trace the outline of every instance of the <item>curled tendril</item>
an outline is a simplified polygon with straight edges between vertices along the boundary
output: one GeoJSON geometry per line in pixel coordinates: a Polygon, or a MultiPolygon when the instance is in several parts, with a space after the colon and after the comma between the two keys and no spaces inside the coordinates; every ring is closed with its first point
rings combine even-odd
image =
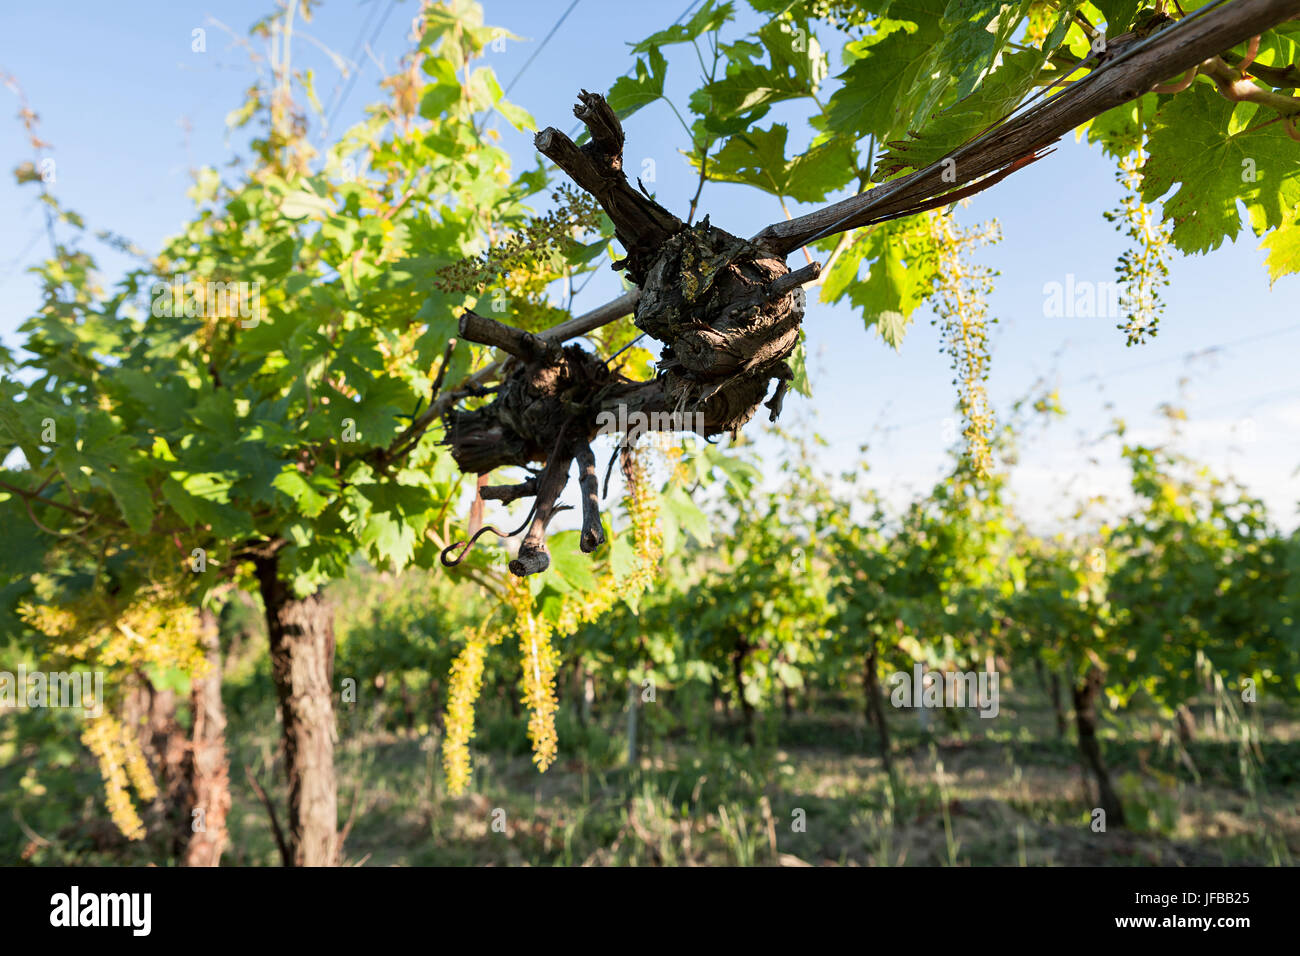
{"type": "MultiPolygon", "coordinates": [[[[524,532],[533,520],[539,506],[535,497],[533,503],[523,523],[513,531],[504,534],[491,526],[486,525],[474,532],[468,539],[454,542],[443,549],[440,555],[440,561],[444,567],[455,567],[465,559],[476,542],[483,534],[490,532],[502,539],[514,537],[524,532]],[[448,556],[453,552],[457,552],[454,558],[448,556]]],[[[566,421],[561,427],[554,449],[541,474],[545,475],[555,462],[570,422],[566,421]]],[[[551,510],[552,514],[567,510],[572,510],[572,506],[556,504],[551,510]]],[[[565,468],[570,463],[566,458],[565,468]]]]}
{"type": "Polygon", "coordinates": [[[479,537],[488,532],[495,534],[499,538],[509,538],[521,533],[532,519],[535,508],[535,504],[524,523],[515,531],[508,533],[503,533],[491,526],[486,525],[472,535],[468,539],[454,542],[442,550],[440,560],[444,567],[454,567],[463,561],[479,537]],[[449,554],[459,549],[455,558],[450,558],[449,554]]]}

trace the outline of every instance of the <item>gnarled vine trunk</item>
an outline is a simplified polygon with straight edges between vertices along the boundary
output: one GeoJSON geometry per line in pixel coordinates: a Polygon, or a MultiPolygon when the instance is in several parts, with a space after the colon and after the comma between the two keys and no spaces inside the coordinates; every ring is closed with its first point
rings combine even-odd
{"type": "Polygon", "coordinates": [[[217,867],[228,841],[227,819],[231,806],[229,783],[229,766],[225,740],[226,718],[222,697],[222,664],[218,618],[207,608],[200,610],[200,633],[208,668],[207,673],[191,682],[191,705],[193,717],[190,747],[185,760],[184,768],[191,792],[191,805],[189,809],[189,833],[184,850],[183,864],[192,867],[217,867]]]}
{"type": "Polygon", "coordinates": [[[1180,742],[1185,747],[1193,742],[1196,737],[1196,723],[1195,718],[1187,704],[1183,703],[1178,705],[1175,714],[1177,731],[1180,742]]]}
{"type": "Polygon", "coordinates": [[[1126,820],[1120,799],[1111,782],[1096,733],[1098,721],[1097,705],[1103,685],[1102,671],[1090,665],[1081,683],[1073,687],[1073,698],[1080,753],[1091,770],[1097,783],[1099,805],[1105,812],[1107,826],[1125,826],[1126,820]]]}
{"type": "Polygon", "coordinates": [[[749,646],[746,641],[741,640],[731,654],[732,674],[736,689],[739,704],[743,714],[746,742],[752,745],[756,744],[755,709],[745,694],[744,666],[746,658],[749,652],[749,646]]]}
{"type": "Polygon", "coordinates": [[[217,866],[229,841],[226,821],[231,804],[225,740],[226,721],[221,696],[222,678],[218,620],[209,609],[198,611],[200,640],[208,666],[207,674],[191,679],[190,701],[192,718],[189,736],[178,718],[176,692],[158,688],[141,675],[131,686],[125,702],[125,720],[136,732],[141,748],[155,774],[159,788],[168,850],[182,866],[217,866]]]}
{"type": "Polygon", "coordinates": [[[1062,700],[1059,674],[1053,672],[1049,679],[1049,692],[1051,697],[1058,737],[1063,740],[1067,737],[1067,722],[1062,700]]]}
{"type": "MultiPolygon", "coordinates": [[[[688,225],[629,184],[623,170],[624,133],[620,121],[603,97],[583,90],[574,113],[587,127],[591,139],[580,147],[557,128],[543,129],[535,138],[535,146],[597,200],[611,219],[628,257],[615,263],[640,290],[633,319],[643,332],[664,343],[657,378],[643,383],[621,376],[591,351],[526,332],[467,310],[458,321],[460,338],[500,349],[510,356],[492,402],[471,410],[447,409],[446,440],[461,471],[479,475],[482,499],[507,501],[533,496],[526,534],[509,569],[518,576],[538,573],[550,566],[545,534],[576,460],[583,493],[582,551],[589,553],[603,543],[591,440],[617,420],[630,440],[644,430],[694,431],[705,436],[737,431],[754,416],[775,382],[767,407],[775,421],[793,373],[787,361],[795,348],[806,302],[801,285],[819,277],[820,265],[813,263],[792,272],[781,256],[702,221],[688,225]],[[518,485],[484,487],[487,473],[504,466],[523,466],[541,462],[541,471],[518,485]]],[[[458,543],[443,553],[444,564],[459,562],[466,548],[458,543]]]]}
{"type": "Polygon", "coordinates": [[[864,691],[866,696],[867,716],[877,729],[882,760],[886,772],[892,777],[894,772],[891,742],[877,674],[878,654],[877,644],[873,642],[866,656],[864,664],[864,691]]]}
{"type": "Polygon", "coordinates": [[[157,687],[140,671],[130,680],[123,704],[123,719],[126,726],[132,729],[157,785],[160,798],[151,811],[152,820],[148,829],[162,832],[167,853],[179,854],[183,848],[188,826],[192,796],[183,766],[187,747],[184,730],[177,717],[176,695],[174,691],[157,687]]]}
{"type": "Polygon", "coordinates": [[[335,723],[332,694],[333,661],[335,648],[332,607],[322,592],[298,599],[279,578],[276,557],[257,558],[255,564],[270,637],[272,672],[281,710],[285,759],[289,790],[288,851],[292,866],[332,866],[338,864],[337,809],[337,785],[334,765],[335,723]]]}

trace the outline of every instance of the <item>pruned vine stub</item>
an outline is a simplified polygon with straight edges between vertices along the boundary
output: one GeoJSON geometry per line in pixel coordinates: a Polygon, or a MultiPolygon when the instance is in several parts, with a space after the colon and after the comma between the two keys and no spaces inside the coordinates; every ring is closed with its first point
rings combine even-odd
{"type": "Polygon", "coordinates": [[[542,470],[522,485],[483,488],[482,496],[506,500],[534,496],[525,538],[509,568],[518,575],[537,573],[549,565],[544,536],[574,461],[578,461],[583,499],[582,550],[591,552],[603,542],[595,485],[594,457],[590,448],[602,412],[665,420],[708,436],[739,431],[767,398],[772,420],[778,417],[792,371],[787,361],[797,344],[805,307],[803,284],[817,279],[820,268],[815,262],[792,272],[780,255],[703,221],[689,226],[645,193],[632,187],[623,170],[624,135],[621,123],[602,95],[581,91],[574,112],[591,134],[581,148],[559,129],[547,128],[535,135],[535,146],[599,202],[612,221],[627,257],[614,263],[640,291],[633,318],[637,327],[663,345],[655,379],[637,382],[610,370],[602,359],[578,345],[565,346],[468,311],[459,320],[462,339],[496,347],[510,355],[494,400],[473,410],[450,409],[445,418],[447,443],[462,471],[482,475],[502,466],[542,465],[542,470]]]}

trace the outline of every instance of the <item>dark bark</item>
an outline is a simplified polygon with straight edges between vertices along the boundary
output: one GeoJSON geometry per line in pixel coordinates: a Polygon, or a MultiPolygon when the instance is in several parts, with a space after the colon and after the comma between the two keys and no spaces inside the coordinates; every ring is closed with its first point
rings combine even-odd
{"type": "Polygon", "coordinates": [[[866,698],[868,719],[875,725],[878,734],[880,751],[884,768],[892,778],[894,771],[892,756],[892,749],[887,720],[877,673],[878,651],[874,641],[867,655],[864,666],[864,690],[866,698]]]}
{"type": "MultiPolygon", "coordinates": [[[[493,402],[470,411],[448,410],[446,440],[461,471],[481,475],[502,467],[549,461],[556,454],[573,457],[581,443],[589,443],[601,429],[602,420],[644,419],[642,428],[692,430],[706,436],[735,431],[749,421],[769,391],[772,378],[784,383],[791,375],[785,361],[795,345],[804,305],[803,291],[791,281],[811,281],[816,269],[789,273],[779,258],[747,259],[743,242],[704,224],[682,233],[657,261],[656,286],[641,296],[637,306],[637,323],[670,345],[661,362],[663,373],[651,382],[634,382],[610,372],[602,360],[574,344],[561,350],[533,352],[511,341],[510,348],[537,357],[512,364],[493,402]],[[688,300],[683,287],[695,290],[688,300]]],[[[468,340],[499,346],[511,337],[499,323],[477,317],[462,329],[468,340]]],[[[536,493],[536,485],[527,481],[517,486],[492,486],[482,497],[508,501],[536,493]]]]}
{"type": "Polygon", "coordinates": [[[582,496],[582,528],[580,540],[580,549],[585,553],[592,553],[606,542],[599,511],[599,480],[597,475],[594,454],[590,446],[585,443],[577,443],[575,457],[579,472],[579,483],[582,496]]]}
{"type": "Polygon", "coordinates": [[[433,678],[430,683],[430,709],[433,715],[431,722],[432,726],[436,727],[440,733],[443,729],[443,713],[444,709],[441,697],[441,681],[437,678],[433,678]]]}
{"type": "Polygon", "coordinates": [[[467,309],[461,316],[458,323],[459,335],[466,340],[495,347],[525,362],[536,362],[553,361],[559,357],[561,346],[555,342],[480,315],[467,309]]]}
{"type": "Polygon", "coordinates": [[[752,746],[756,743],[755,710],[745,694],[744,667],[744,662],[748,652],[748,648],[742,641],[733,652],[731,657],[733,676],[738,700],[743,715],[745,731],[745,740],[752,746]]]}
{"type": "Polygon", "coordinates": [[[522,482],[510,485],[482,486],[479,497],[483,500],[495,500],[509,503],[521,497],[534,497],[539,489],[536,477],[531,477],[522,482]]]}
{"type": "Polygon", "coordinates": [[[633,282],[639,286],[649,261],[662,243],[684,227],[682,221],[644,194],[632,188],[623,170],[624,134],[619,120],[602,96],[582,90],[574,114],[587,126],[591,139],[581,148],[556,128],[546,128],[535,136],[535,147],[569,175],[571,179],[598,201],[615,225],[615,236],[627,251],[628,258],[622,262],[633,282]]]}
{"type": "Polygon", "coordinates": [[[169,807],[179,811],[184,774],[182,768],[186,746],[184,732],[177,719],[175,692],[156,688],[143,673],[137,673],[131,680],[125,696],[123,711],[124,723],[134,729],[142,752],[155,775],[160,792],[169,807]]]}
{"type": "Polygon", "coordinates": [[[1067,737],[1067,721],[1062,699],[1060,679],[1058,673],[1051,673],[1049,683],[1049,692],[1054,712],[1058,736],[1061,740],[1067,737]]]}
{"type": "Polygon", "coordinates": [[[1177,730],[1180,741],[1184,747],[1193,742],[1196,736],[1196,725],[1194,716],[1186,704],[1180,704],[1177,708],[1175,713],[1177,730]]]}
{"type": "Polygon", "coordinates": [[[723,431],[736,432],[753,417],[774,379],[785,381],[792,375],[785,361],[795,348],[806,302],[800,283],[817,277],[819,266],[791,273],[781,256],[765,254],[743,240],[709,224],[708,218],[670,238],[657,252],[636,308],[636,326],[665,344],[659,365],[666,393],[675,407],[695,412],[717,396],[724,400],[710,411],[723,431]]]}
{"type": "Polygon", "coordinates": [[[193,724],[188,735],[178,719],[177,697],[173,690],[158,690],[141,674],[127,691],[124,713],[126,723],[135,729],[142,750],[159,786],[160,800],[157,806],[169,853],[183,866],[217,866],[228,841],[226,821],[231,802],[225,744],[225,719],[221,695],[221,658],[217,617],[210,610],[199,610],[201,641],[209,667],[206,676],[192,678],[190,697],[193,724]]]}
{"type": "Polygon", "coordinates": [[[272,672],[282,715],[284,750],[289,789],[288,844],[294,866],[332,866],[338,864],[337,815],[337,788],[334,765],[335,725],[332,682],[335,645],[332,608],[322,592],[298,599],[279,578],[277,558],[259,558],[255,564],[270,637],[272,672]]]}
{"type": "Polygon", "coordinates": [[[159,797],[149,812],[149,830],[161,834],[166,853],[178,858],[182,856],[189,832],[189,814],[192,804],[192,793],[184,766],[187,748],[186,734],[177,717],[176,695],[173,691],[156,688],[143,673],[136,673],[129,682],[123,705],[124,724],[133,729],[141,751],[158,787],[159,797]]]}
{"type": "Polygon", "coordinates": [[[416,725],[417,713],[415,705],[410,689],[406,684],[404,679],[399,679],[398,684],[399,695],[401,702],[408,730],[413,730],[416,725]]]}
{"type": "Polygon", "coordinates": [[[514,559],[509,562],[509,570],[519,577],[547,570],[550,562],[546,541],[546,531],[550,522],[559,509],[558,500],[567,483],[572,457],[564,450],[558,450],[549,461],[539,481],[531,523],[514,559]]]}
{"type": "Polygon", "coordinates": [[[637,767],[639,760],[638,726],[639,698],[637,686],[634,681],[629,680],[628,685],[627,711],[626,720],[627,758],[628,767],[637,767]]]}
{"type": "Polygon", "coordinates": [[[1103,685],[1103,677],[1101,671],[1095,667],[1089,667],[1082,682],[1073,687],[1073,697],[1079,750],[1096,781],[1098,793],[1098,805],[1105,811],[1107,826],[1123,827],[1126,823],[1124,811],[1118,795],[1112,785],[1097,736],[1098,717],[1097,706],[1103,685]]]}
{"type": "Polygon", "coordinates": [[[514,365],[491,403],[471,411],[451,410],[447,417],[447,442],[458,465],[465,473],[484,474],[498,467],[548,461],[562,441],[590,440],[596,434],[597,398],[614,379],[600,358],[572,344],[549,358],[514,365]]]}

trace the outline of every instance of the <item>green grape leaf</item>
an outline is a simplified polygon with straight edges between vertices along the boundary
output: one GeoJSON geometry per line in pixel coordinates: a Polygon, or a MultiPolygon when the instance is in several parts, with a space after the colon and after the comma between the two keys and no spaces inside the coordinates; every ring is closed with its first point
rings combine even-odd
{"type": "Polygon", "coordinates": [[[131,471],[104,469],[96,472],[103,480],[129,527],[138,534],[146,533],[151,526],[153,514],[152,500],[148,486],[141,476],[131,471]]]}
{"type": "Polygon", "coordinates": [[[414,550],[417,534],[413,524],[392,513],[382,511],[372,513],[363,526],[357,541],[361,547],[371,549],[381,562],[390,562],[395,570],[400,570],[410,563],[414,550]]]}
{"type": "Polygon", "coordinates": [[[958,98],[966,97],[978,88],[1028,10],[1029,0],[1008,3],[1001,0],[950,0],[939,25],[947,36],[943,45],[943,59],[956,67],[955,92],[958,98]]]}
{"type": "Polygon", "coordinates": [[[869,328],[874,326],[885,342],[895,349],[899,348],[916,307],[929,296],[932,290],[932,265],[926,221],[922,218],[882,224],[857,235],[843,252],[829,271],[821,296],[823,302],[835,301],[846,295],[854,306],[861,309],[865,325],[869,328]],[[863,262],[871,263],[866,278],[858,279],[863,262]]]}
{"type": "Polygon", "coordinates": [[[1136,13],[1142,5],[1143,0],[1092,0],[1093,5],[1104,15],[1106,23],[1106,37],[1112,38],[1126,31],[1132,26],[1136,13]]]}
{"type": "Polygon", "coordinates": [[[306,517],[313,518],[319,515],[329,503],[329,498],[316,489],[310,481],[295,467],[290,465],[273,480],[273,486],[287,495],[295,502],[300,513],[306,517]]]}
{"type": "Polygon", "coordinates": [[[663,97],[667,64],[664,55],[656,48],[650,48],[646,58],[638,57],[632,75],[619,77],[610,88],[606,100],[620,119],[626,119],[639,110],[663,97]]]}
{"type": "Polygon", "coordinates": [[[432,78],[432,82],[426,85],[419,107],[419,113],[424,119],[437,120],[462,97],[462,85],[457,75],[455,65],[443,57],[429,57],[424,60],[422,67],[425,73],[432,78]]]}
{"type": "Polygon", "coordinates": [[[583,593],[593,590],[597,584],[592,557],[582,552],[579,546],[580,531],[571,530],[549,536],[547,547],[550,554],[550,567],[564,584],[566,590],[573,590],[583,593]]]}
{"type": "Polygon", "coordinates": [[[688,532],[697,542],[706,547],[711,546],[713,541],[708,518],[683,487],[675,485],[663,496],[662,501],[666,512],[670,513],[677,525],[688,532]]]}
{"type": "Polygon", "coordinates": [[[788,129],[784,124],[775,124],[768,129],[756,129],[733,136],[709,164],[708,171],[711,180],[747,184],[777,196],[791,198],[801,202],[823,201],[828,194],[849,182],[855,174],[855,156],[851,145],[842,140],[828,140],[787,161],[785,152],[788,129]]]}
{"type": "Polygon", "coordinates": [[[690,100],[690,110],[702,118],[700,125],[704,132],[725,136],[733,135],[755,125],[777,102],[813,96],[826,75],[826,61],[815,36],[805,27],[774,19],[758,30],[759,43],[744,41],[724,46],[728,61],[726,75],[693,91],[690,100]],[[770,65],[755,62],[764,51],[768,54],[770,65]]]}
{"type": "Polygon", "coordinates": [[[1109,110],[1090,121],[1084,127],[1089,142],[1099,144],[1107,155],[1116,158],[1127,156],[1134,152],[1142,142],[1145,134],[1145,120],[1154,117],[1159,109],[1158,94],[1149,93],[1139,98],[1109,110]]]}
{"type": "MultiPolygon", "coordinates": [[[[1044,57],[1037,52],[1025,51],[1005,56],[1001,65],[975,92],[935,115],[920,132],[909,135],[906,140],[889,144],[891,148],[880,157],[873,178],[879,181],[909,168],[920,169],[938,161],[1012,112],[1032,87],[1043,65],[1044,57]]],[[[961,172],[953,166],[954,183],[961,172]]]]}
{"type": "Polygon", "coordinates": [[[1229,133],[1234,104],[1216,93],[1208,82],[1198,84],[1172,97],[1156,116],[1149,140],[1150,156],[1143,168],[1142,200],[1151,203],[1174,190],[1164,201],[1164,219],[1173,223],[1172,240],[1184,252],[1204,252],[1219,247],[1225,238],[1236,238],[1242,225],[1237,203],[1244,204],[1251,225],[1258,236],[1281,225],[1300,201],[1300,144],[1289,138],[1279,123],[1229,133]]]}
{"type": "Polygon", "coordinates": [[[730,2],[718,3],[713,0],[706,0],[703,6],[684,24],[675,24],[665,29],[652,34],[633,46],[632,53],[645,54],[655,48],[691,41],[707,33],[718,29],[734,18],[734,4],[730,2]]]}
{"type": "Polygon", "coordinates": [[[521,132],[534,131],[538,128],[536,121],[528,111],[504,99],[499,99],[494,105],[495,109],[500,113],[512,127],[521,132]]]}
{"type": "MultiPolygon", "coordinates": [[[[335,204],[333,200],[306,189],[286,193],[281,202],[281,211],[286,218],[293,219],[312,217],[326,217],[334,212],[335,204]]],[[[291,256],[281,256],[280,268],[271,270],[274,275],[282,274],[292,263],[291,256]]],[[[261,264],[265,266],[271,264],[273,260],[264,260],[261,264]]],[[[288,250],[292,252],[292,242],[288,250]]]]}
{"type": "Polygon", "coordinates": [[[827,105],[827,128],[840,133],[876,137],[877,141],[886,142],[908,132],[917,115],[935,106],[951,81],[947,68],[938,69],[937,55],[946,38],[940,24],[948,0],[904,0],[891,6],[890,19],[882,23],[875,37],[854,45],[861,55],[840,76],[843,85],[835,92],[827,105]]]}
{"type": "Polygon", "coordinates": [[[806,340],[804,331],[800,329],[798,341],[788,360],[793,376],[790,382],[790,387],[796,392],[808,398],[812,398],[812,392],[807,370],[806,340]]]}
{"type": "Polygon", "coordinates": [[[1272,284],[1285,274],[1300,273],[1300,224],[1295,219],[1300,209],[1294,211],[1289,220],[1267,235],[1259,247],[1268,250],[1266,262],[1272,284]]]}

